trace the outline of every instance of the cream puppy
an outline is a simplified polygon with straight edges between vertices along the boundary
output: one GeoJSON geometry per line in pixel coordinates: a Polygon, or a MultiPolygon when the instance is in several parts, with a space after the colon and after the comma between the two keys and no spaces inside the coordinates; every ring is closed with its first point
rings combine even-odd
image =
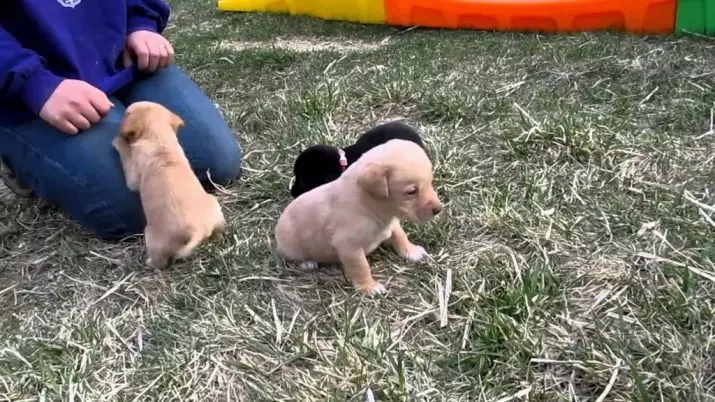
{"type": "Polygon", "coordinates": [[[385,286],[372,278],[370,266],[366,257],[384,242],[388,242],[398,254],[412,261],[419,261],[428,255],[425,249],[410,242],[400,225],[400,221],[424,222],[430,219],[442,210],[442,205],[432,185],[433,175],[431,162],[422,148],[414,142],[396,139],[372,148],[346,169],[339,178],[302,194],[288,205],[279,219],[275,231],[278,252],[287,260],[298,262],[305,268],[316,268],[318,263],[330,263],[341,262],[347,276],[358,290],[368,294],[386,292],[385,286]]]}
{"type": "Polygon", "coordinates": [[[163,106],[152,102],[135,102],[128,107],[113,145],[119,153],[128,188],[139,192],[147,223],[144,234],[148,257],[147,264],[161,269],[165,268],[171,258],[186,258],[197,247],[215,233],[220,233],[225,230],[226,224],[221,208],[216,198],[206,192],[193,172],[177,138],[177,132],[184,124],[181,118],[163,106]]]}

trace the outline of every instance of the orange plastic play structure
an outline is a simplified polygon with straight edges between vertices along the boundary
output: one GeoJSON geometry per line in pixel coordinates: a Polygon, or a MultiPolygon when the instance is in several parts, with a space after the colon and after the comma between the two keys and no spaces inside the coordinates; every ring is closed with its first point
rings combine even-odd
{"type": "Polygon", "coordinates": [[[384,0],[386,24],[408,26],[416,25],[435,28],[459,28],[489,30],[559,32],[587,31],[609,29],[639,33],[669,34],[673,32],[677,0],[460,0],[384,0]]]}
{"type": "Polygon", "coordinates": [[[710,15],[715,0],[218,0],[218,8],[225,11],[288,13],[295,15],[308,15],[319,18],[373,24],[384,24],[400,26],[420,26],[424,27],[510,31],[566,32],[601,30],[615,30],[648,34],[673,34],[677,20],[687,22],[682,24],[697,30],[710,23],[698,20],[710,15]],[[676,12],[680,2],[681,10],[676,12]]]}

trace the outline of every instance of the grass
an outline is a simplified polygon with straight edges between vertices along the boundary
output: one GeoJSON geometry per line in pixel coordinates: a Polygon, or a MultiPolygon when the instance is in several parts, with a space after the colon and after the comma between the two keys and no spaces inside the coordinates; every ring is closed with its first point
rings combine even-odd
{"type": "Polygon", "coordinates": [[[548,36],[372,27],[276,15],[218,14],[210,1],[173,0],[174,20],[167,33],[178,50],[178,62],[215,99],[238,134],[245,153],[244,178],[221,199],[232,227],[226,236],[163,275],[145,267],[141,242],[104,243],[94,239],[45,203],[2,197],[0,207],[0,393],[8,400],[121,400],[363,401],[369,389],[377,401],[715,401],[714,294],[715,287],[714,148],[711,114],[715,103],[715,42],[701,38],[650,38],[611,33],[548,36]],[[346,144],[381,120],[401,117],[422,131],[435,164],[437,189],[446,205],[445,213],[429,224],[405,227],[413,241],[426,247],[434,257],[427,264],[409,264],[384,249],[369,258],[378,279],[386,281],[392,293],[385,297],[361,297],[352,290],[336,266],[306,274],[280,261],[272,250],[272,227],[287,202],[292,163],[301,148],[319,142],[346,144]]]}

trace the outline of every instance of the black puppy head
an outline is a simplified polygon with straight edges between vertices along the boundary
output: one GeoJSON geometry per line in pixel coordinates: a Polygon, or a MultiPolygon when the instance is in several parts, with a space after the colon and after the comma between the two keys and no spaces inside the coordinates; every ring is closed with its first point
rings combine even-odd
{"type": "Polygon", "coordinates": [[[338,148],[325,145],[316,145],[310,147],[302,152],[295,161],[294,168],[295,181],[290,190],[293,197],[296,197],[321,185],[332,181],[338,178],[342,172],[338,148]]]}
{"type": "Polygon", "coordinates": [[[410,141],[415,143],[426,150],[423,142],[419,134],[415,129],[400,121],[391,121],[374,127],[360,136],[356,143],[345,149],[349,156],[348,159],[355,160],[364,153],[374,147],[394,139],[400,139],[410,141]]]}

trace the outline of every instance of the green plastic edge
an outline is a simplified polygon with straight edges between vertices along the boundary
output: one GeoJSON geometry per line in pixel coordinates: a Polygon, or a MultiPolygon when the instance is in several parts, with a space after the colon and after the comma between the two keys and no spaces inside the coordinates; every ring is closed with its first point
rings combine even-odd
{"type": "Polygon", "coordinates": [[[708,35],[715,35],[715,0],[678,0],[676,9],[675,28],[675,33],[694,33],[708,35]]]}

